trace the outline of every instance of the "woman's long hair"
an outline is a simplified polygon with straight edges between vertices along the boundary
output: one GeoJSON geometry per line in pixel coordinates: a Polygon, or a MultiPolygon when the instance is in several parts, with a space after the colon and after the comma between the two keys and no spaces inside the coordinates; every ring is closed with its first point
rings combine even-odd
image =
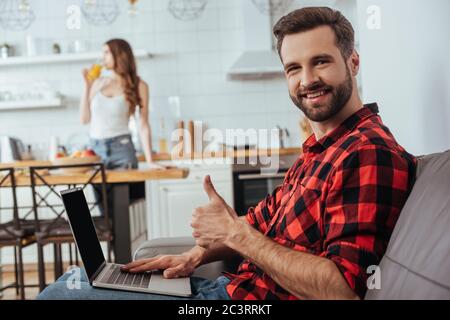
{"type": "Polygon", "coordinates": [[[141,98],[139,92],[139,85],[140,79],[137,73],[136,63],[132,49],[129,43],[122,39],[112,39],[106,42],[112,54],[114,61],[114,71],[121,77],[124,90],[125,98],[129,106],[130,114],[134,114],[136,110],[136,106],[141,106],[141,98]]]}

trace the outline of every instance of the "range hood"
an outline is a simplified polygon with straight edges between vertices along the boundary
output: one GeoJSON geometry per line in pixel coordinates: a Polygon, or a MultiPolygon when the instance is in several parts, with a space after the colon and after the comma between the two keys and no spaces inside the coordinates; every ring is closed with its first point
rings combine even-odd
{"type": "Polygon", "coordinates": [[[277,52],[274,50],[271,21],[271,15],[263,14],[253,5],[252,1],[241,1],[244,18],[244,40],[245,46],[244,50],[237,60],[232,65],[227,74],[228,79],[233,80],[252,80],[279,77],[284,76],[283,67],[277,52]]]}
{"type": "Polygon", "coordinates": [[[247,51],[243,52],[236,62],[231,67],[227,75],[230,80],[253,80],[279,77],[283,76],[283,69],[280,60],[279,55],[275,52],[271,50],[262,50],[256,51],[247,51]]]}

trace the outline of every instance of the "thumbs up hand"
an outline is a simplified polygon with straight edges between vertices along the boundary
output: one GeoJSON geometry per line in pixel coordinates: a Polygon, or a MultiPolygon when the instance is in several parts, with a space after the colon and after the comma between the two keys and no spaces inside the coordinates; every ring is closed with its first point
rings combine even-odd
{"type": "Polygon", "coordinates": [[[223,199],[217,192],[212,184],[210,176],[206,176],[203,183],[203,187],[209,198],[209,203],[204,206],[194,209],[191,224],[193,230],[193,235],[198,245],[205,248],[209,247],[213,243],[217,242],[221,243],[225,242],[232,232],[238,217],[236,213],[223,199]]]}

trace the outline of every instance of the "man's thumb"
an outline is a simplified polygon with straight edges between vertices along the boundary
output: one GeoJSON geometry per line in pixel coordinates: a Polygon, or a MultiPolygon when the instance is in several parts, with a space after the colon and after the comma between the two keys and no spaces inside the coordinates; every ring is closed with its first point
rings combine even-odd
{"type": "Polygon", "coordinates": [[[209,175],[207,175],[204,179],[203,185],[204,189],[207,194],[209,198],[209,200],[211,200],[215,197],[220,197],[214,187],[212,183],[211,179],[209,175]]]}

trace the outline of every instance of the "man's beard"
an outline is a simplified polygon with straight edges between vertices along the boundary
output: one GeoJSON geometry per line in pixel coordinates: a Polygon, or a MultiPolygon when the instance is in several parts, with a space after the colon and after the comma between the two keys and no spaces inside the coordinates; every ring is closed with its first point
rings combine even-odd
{"type": "Polygon", "coordinates": [[[353,85],[350,71],[347,67],[346,78],[343,83],[340,84],[335,88],[326,84],[321,81],[315,83],[301,91],[297,92],[297,96],[291,96],[291,98],[294,103],[305,115],[308,119],[314,122],[323,122],[329,120],[341,111],[350,99],[353,92],[353,85]],[[302,96],[307,92],[318,91],[323,90],[331,93],[331,103],[323,105],[319,104],[310,105],[306,106],[303,102],[305,98],[302,96]]]}

